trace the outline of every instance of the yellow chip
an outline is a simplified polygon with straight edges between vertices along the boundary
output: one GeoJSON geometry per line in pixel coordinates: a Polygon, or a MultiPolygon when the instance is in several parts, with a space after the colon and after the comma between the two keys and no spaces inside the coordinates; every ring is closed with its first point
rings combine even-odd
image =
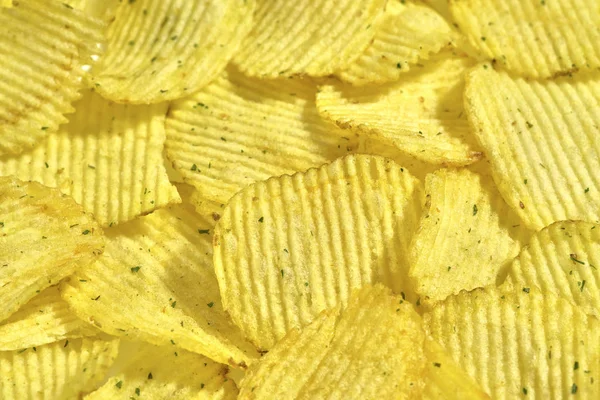
{"type": "Polygon", "coordinates": [[[42,399],[77,399],[87,392],[94,390],[95,386],[103,380],[106,373],[116,357],[119,346],[119,341],[114,339],[78,339],[70,341],[63,341],[23,350],[0,352],[0,398],[5,400],[42,399]]]}
{"type": "Polygon", "coordinates": [[[475,379],[493,399],[537,398],[542,399],[557,398],[600,398],[600,386],[597,381],[600,370],[600,322],[594,317],[587,316],[583,311],[564,300],[547,293],[543,295],[534,287],[519,287],[509,291],[489,287],[449,297],[424,316],[425,327],[429,334],[445,348],[454,361],[465,368],[469,375],[475,379]]]}
{"type": "Polygon", "coordinates": [[[226,377],[229,368],[225,365],[217,363],[201,355],[185,351],[173,346],[163,346],[159,347],[138,342],[134,352],[128,356],[120,372],[110,377],[104,385],[86,397],[85,400],[152,399],[209,399],[232,400],[236,399],[238,390],[234,382],[226,377]]]}
{"type": "Polygon", "coordinates": [[[600,8],[596,0],[450,0],[449,5],[450,11],[455,21],[468,38],[471,44],[488,57],[497,61],[499,65],[523,76],[539,78],[561,75],[580,69],[594,69],[600,66],[600,8]]]}
{"type": "Polygon", "coordinates": [[[140,0],[122,2],[116,12],[116,16],[109,28],[107,50],[92,78],[97,91],[108,99],[123,103],[156,103],[183,97],[200,89],[219,75],[251,28],[255,0],[211,0],[197,1],[175,0],[140,0]]]}
{"type": "Polygon", "coordinates": [[[51,189],[34,182],[26,183],[10,177],[0,177],[0,305],[0,322],[5,320],[42,290],[56,283],[76,270],[94,262],[103,251],[104,243],[102,231],[91,215],[87,214],[70,198],[62,194],[57,190],[51,189]]]}
{"type": "Polygon", "coordinates": [[[441,169],[427,176],[425,186],[426,200],[419,228],[413,239],[410,249],[410,268],[409,275],[413,280],[416,292],[423,298],[434,300],[442,300],[452,294],[457,294],[462,290],[468,290],[493,284],[501,267],[511,260],[518,254],[520,247],[519,239],[521,229],[518,217],[504,201],[491,180],[468,170],[441,169]]]}
{"type": "Polygon", "coordinates": [[[79,97],[78,90],[83,76],[100,53],[100,44],[103,39],[103,27],[102,23],[56,1],[40,0],[21,0],[12,2],[12,7],[0,7],[0,56],[2,63],[0,70],[0,155],[16,154],[32,147],[50,133],[56,131],[59,125],[66,122],[65,114],[73,111],[71,103],[79,97]]]}
{"type": "Polygon", "coordinates": [[[309,325],[302,330],[293,330],[253,367],[249,369],[240,387],[239,399],[303,399],[326,398],[371,399],[408,399],[419,398],[422,390],[425,361],[423,346],[425,339],[421,319],[410,304],[395,296],[390,296],[389,289],[380,286],[366,287],[350,295],[348,307],[342,311],[337,307],[322,313],[309,325]]]}
{"type": "Polygon", "coordinates": [[[529,227],[538,230],[556,221],[572,219],[594,222],[600,218],[600,174],[600,143],[597,139],[600,125],[600,74],[575,76],[546,81],[530,81],[520,78],[514,78],[503,72],[494,71],[487,63],[476,67],[468,74],[466,92],[466,109],[475,132],[491,162],[494,178],[503,197],[529,227]]]}
{"type": "Polygon", "coordinates": [[[256,0],[257,5],[252,30],[242,43],[233,60],[246,75],[267,78],[286,77],[298,74],[306,74],[312,76],[327,76],[346,67],[356,60],[374,38],[375,32],[374,24],[377,18],[383,14],[387,0],[301,0],[297,1],[281,0],[256,0]]]}
{"type": "Polygon", "coordinates": [[[291,329],[305,326],[323,310],[333,307],[340,302],[346,303],[352,289],[380,281],[412,300],[408,280],[407,250],[420,213],[421,185],[406,169],[382,157],[362,155],[349,155],[323,167],[292,175],[286,175],[251,185],[232,198],[225,208],[216,226],[214,242],[214,262],[224,307],[249,339],[260,348],[269,349],[291,329]]]}
{"type": "Polygon", "coordinates": [[[163,147],[165,139],[164,122],[168,104],[144,106],[118,105],[105,100],[92,92],[86,91],[83,97],[76,105],[76,113],[70,117],[70,122],[34,149],[18,156],[0,158],[0,175],[14,175],[24,180],[35,180],[52,187],[58,187],[62,192],[72,196],[87,211],[92,212],[101,225],[108,226],[127,221],[169,204],[180,202],[180,198],[175,187],[168,180],[163,161],[163,147]]]}
{"type": "Polygon", "coordinates": [[[436,53],[451,42],[451,29],[447,22],[439,15],[428,7],[409,3],[405,5],[396,0],[388,1],[385,13],[374,25],[376,33],[373,41],[365,51],[356,61],[335,74],[343,80],[358,86],[370,83],[383,83],[398,80],[404,72],[408,72],[418,61],[429,59],[430,55],[436,53]]]}
{"type": "Polygon", "coordinates": [[[77,272],[61,288],[63,297],[72,307],[75,313],[81,318],[110,334],[142,340],[159,345],[173,345],[205,355],[217,361],[243,368],[258,356],[255,348],[243,339],[239,329],[231,323],[221,304],[218,285],[212,265],[212,227],[215,222],[200,218],[189,205],[179,205],[163,209],[126,224],[106,230],[107,242],[105,255],[90,268],[77,272]]]}
{"type": "Polygon", "coordinates": [[[432,58],[425,67],[414,70],[404,75],[403,80],[381,86],[354,87],[342,84],[329,84],[321,87],[317,97],[317,107],[322,116],[343,128],[372,135],[423,161],[435,164],[462,165],[473,163],[482,157],[468,124],[462,103],[463,96],[464,74],[472,64],[471,60],[465,56],[444,52],[432,58]]]}
{"type": "Polygon", "coordinates": [[[231,67],[226,72],[215,82],[191,97],[174,102],[170,109],[166,124],[167,136],[166,146],[167,156],[173,163],[174,168],[182,174],[185,182],[193,185],[203,197],[221,204],[225,203],[237,192],[250,184],[274,176],[301,171],[327,163],[358,148],[358,141],[351,133],[343,131],[321,119],[314,104],[316,85],[309,80],[295,79],[264,81],[245,77],[231,67]]]}

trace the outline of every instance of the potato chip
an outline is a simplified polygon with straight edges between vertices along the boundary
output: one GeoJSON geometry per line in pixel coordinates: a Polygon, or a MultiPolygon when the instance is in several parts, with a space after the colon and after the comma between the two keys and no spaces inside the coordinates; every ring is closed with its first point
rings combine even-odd
{"type": "Polygon", "coordinates": [[[70,122],[33,150],[17,156],[0,158],[0,175],[14,175],[24,180],[35,180],[52,187],[58,187],[62,192],[70,195],[88,211],[93,213],[102,226],[107,226],[124,222],[163,206],[181,201],[176,189],[169,181],[163,164],[163,147],[165,139],[164,124],[167,105],[142,106],[120,105],[112,103],[87,90],[83,97],[76,105],[76,113],[70,117],[70,122]]]}
{"type": "Polygon", "coordinates": [[[256,0],[257,5],[254,17],[254,26],[243,42],[233,59],[244,74],[251,76],[267,78],[286,77],[298,74],[306,74],[312,76],[326,76],[343,69],[357,59],[374,38],[376,19],[383,14],[387,0],[301,0],[297,1],[279,0],[256,0]]]}
{"type": "Polygon", "coordinates": [[[56,283],[76,270],[93,262],[103,250],[104,244],[102,231],[91,215],[87,214],[70,198],[57,191],[34,182],[26,183],[10,177],[0,177],[0,305],[0,322],[5,320],[42,290],[56,283]]]}
{"type": "Polygon", "coordinates": [[[67,303],[62,299],[56,285],[44,290],[13,314],[6,320],[0,324],[0,351],[9,351],[43,345],[57,341],[97,335],[101,332],[81,320],[70,310],[67,303]]]}
{"type": "Polygon", "coordinates": [[[518,287],[510,292],[489,287],[449,297],[424,316],[426,329],[448,352],[456,363],[462,366],[484,389],[493,399],[536,398],[542,399],[557,398],[600,398],[600,386],[597,381],[600,370],[600,322],[594,317],[588,316],[580,309],[571,305],[568,301],[547,293],[543,295],[534,287],[518,287]]]}
{"type": "Polygon", "coordinates": [[[223,204],[236,193],[248,185],[273,176],[292,173],[323,165],[358,148],[358,141],[352,133],[342,131],[321,119],[314,104],[316,85],[309,80],[295,79],[264,81],[245,77],[233,68],[229,69],[215,82],[191,97],[174,102],[169,111],[166,124],[167,136],[166,146],[167,156],[173,163],[174,168],[182,174],[185,182],[191,184],[207,199],[223,204]]]}
{"type": "Polygon", "coordinates": [[[322,86],[317,96],[317,107],[322,116],[343,128],[372,135],[423,161],[435,164],[462,165],[473,163],[482,157],[466,118],[462,103],[464,79],[464,73],[473,64],[468,57],[445,52],[436,56],[425,66],[407,73],[402,80],[381,86],[355,87],[348,85],[334,83],[322,86]]]}
{"type": "Polygon", "coordinates": [[[351,291],[366,284],[382,282],[412,300],[408,279],[407,250],[420,214],[421,184],[405,169],[391,161],[381,157],[362,155],[349,155],[322,167],[293,175],[285,175],[251,185],[232,198],[225,208],[216,226],[214,241],[214,262],[224,307],[249,339],[260,348],[269,349],[291,329],[305,326],[322,311],[346,302],[351,291]]]}
{"type": "Polygon", "coordinates": [[[69,341],[63,341],[18,351],[0,352],[0,397],[4,400],[42,399],[76,399],[95,388],[95,385],[102,381],[106,372],[116,357],[118,349],[118,340],[94,338],[92,339],[77,339],[69,341]]]}
{"type": "Polygon", "coordinates": [[[450,11],[455,21],[468,38],[471,44],[500,65],[520,75],[537,78],[545,78],[564,74],[580,69],[588,69],[600,67],[600,11],[597,0],[563,0],[557,1],[543,0],[450,0],[449,5],[450,11]]]}
{"type": "Polygon", "coordinates": [[[371,399],[406,399],[419,398],[422,389],[425,360],[423,345],[425,339],[421,319],[412,306],[400,297],[391,296],[388,288],[378,285],[357,290],[350,297],[348,306],[344,311],[337,307],[322,313],[309,325],[302,330],[294,329],[254,366],[249,369],[240,387],[240,399],[271,399],[275,398],[298,399],[328,398],[371,399]]]}
{"type": "Polygon", "coordinates": [[[122,371],[116,375],[109,378],[105,384],[84,399],[89,400],[121,399],[125,400],[136,399],[236,399],[238,390],[234,382],[227,379],[226,374],[229,368],[225,365],[217,363],[201,355],[185,351],[172,346],[155,346],[147,344],[139,343],[135,353],[129,357],[122,371]]]}
{"type": "Polygon", "coordinates": [[[529,227],[538,230],[556,221],[570,219],[594,222],[600,218],[600,176],[596,173],[600,168],[600,143],[597,139],[600,129],[600,74],[566,77],[549,81],[530,81],[520,78],[512,78],[507,73],[494,71],[487,63],[473,68],[467,79],[465,101],[467,112],[476,134],[491,162],[494,178],[503,197],[529,227]]]}
{"type": "Polygon", "coordinates": [[[2,63],[0,70],[0,155],[17,154],[34,146],[50,133],[56,131],[59,125],[66,122],[65,114],[73,111],[71,103],[79,97],[78,90],[85,71],[90,69],[93,62],[101,52],[103,27],[102,23],[56,1],[40,0],[21,0],[13,2],[12,7],[0,7],[0,56],[2,63]]]}
{"type": "Polygon", "coordinates": [[[141,0],[122,2],[116,12],[116,16],[109,28],[107,50],[92,78],[97,91],[108,99],[122,103],[155,103],[176,99],[195,92],[216,78],[236,51],[240,43],[251,29],[255,0],[213,0],[197,1],[175,0],[141,0]]]}
{"type": "Polygon", "coordinates": [[[63,298],[70,304],[77,315],[107,333],[142,340],[159,345],[173,345],[205,355],[217,361],[243,368],[259,355],[255,348],[243,339],[239,329],[233,325],[223,309],[212,264],[212,235],[214,222],[200,218],[189,205],[179,205],[160,210],[131,222],[107,230],[107,243],[105,255],[90,268],[78,271],[61,287],[63,298]]]}
{"type": "Polygon", "coordinates": [[[361,56],[354,62],[336,74],[341,79],[354,85],[362,85],[372,83],[384,83],[398,80],[404,72],[408,72],[418,61],[429,59],[430,55],[436,53],[451,42],[451,29],[447,22],[439,15],[428,7],[409,3],[405,5],[396,0],[388,1],[385,13],[374,25],[376,33],[373,41],[361,56]]]}

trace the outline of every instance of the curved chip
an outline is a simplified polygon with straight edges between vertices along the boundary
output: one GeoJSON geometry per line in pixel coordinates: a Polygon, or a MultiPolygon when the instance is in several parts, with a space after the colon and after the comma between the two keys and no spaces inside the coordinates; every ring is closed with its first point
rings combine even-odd
{"type": "Polygon", "coordinates": [[[529,227],[538,230],[556,221],[572,219],[594,222],[600,219],[600,175],[596,173],[600,168],[600,142],[596,139],[600,132],[600,74],[584,75],[545,81],[530,81],[520,78],[513,78],[506,73],[494,71],[487,63],[474,68],[469,74],[467,79],[465,107],[475,132],[491,163],[494,179],[502,196],[529,227]]]}
{"type": "Polygon", "coordinates": [[[166,146],[167,156],[173,163],[174,168],[183,175],[184,181],[196,187],[200,194],[209,200],[224,204],[236,193],[248,185],[274,176],[301,171],[327,163],[358,148],[358,141],[352,134],[341,130],[321,119],[314,104],[316,86],[311,81],[297,78],[266,81],[245,77],[233,68],[228,68],[225,73],[212,84],[191,97],[174,102],[169,111],[166,123],[167,137],[166,146]]]}
{"type": "Polygon", "coordinates": [[[600,398],[598,375],[600,371],[600,322],[564,300],[547,293],[543,295],[533,287],[519,287],[512,291],[505,291],[494,288],[479,289],[450,297],[423,316],[427,332],[446,349],[456,363],[462,366],[484,389],[493,399],[534,398],[571,398],[575,393],[577,398],[600,398]]]}
{"type": "Polygon", "coordinates": [[[94,389],[97,384],[101,382],[117,355],[119,344],[119,340],[94,338],[92,339],[77,339],[69,341],[63,341],[23,350],[6,352],[0,352],[0,397],[4,400],[40,399],[74,399],[81,398],[85,393],[94,389]]]}
{"type": "Polygon", "coordinates": [[[76,105],[76,113],[70,117],[70,122],[31,151],[13,157],[0,157],[0,175],[14,175],[24,180],[35,180],[52,187],[58,187],[62,192],[71,196],[88,211],[92,212],[101,225],[106,226],[122,223],[166,205],[181,202],[176,188],[170,184],[164,165],[163,152],[165,137],[164,124],[167,105],[140,106],[120,105],[109,102],[93,92],[85,91],[83,97],[76,105]]]}
{"type": "Polygon", "coordinates": [[[402,80],[381,86],[356,87],[344,84],[328,84],[321,87],[317,97],[317,107],[322,116],[343,128],[372,135],[423,161],[434,164],[457,165],[467,165],[480,159],[481,155],[463,109],[464,74],[473,63],[468,57],[445,52],[434,57],[422,68],[415,69],[404,75],[402,80]]]}
{"type": "Polygon", "coordinates": [[[488,57],[495,60],[502,66],[522,76],[541,78],[562,75],[580,69],[592,69],[600,67],[600,9],[596,0],[568,0],[552,1],[541,0],[450,0],[449,7],[453,18],[473,46],[477,48],[488,57]]]}
{"type": "Polygon", "coordinates": [[[423,346],[425,339],[421,319],[410,304],[395,296],[390,296],[389,289],[380,286],[366,287],[353,293],[349,299],[348,307],[341,311],[339,307],[323,312],[309,325],[302,330],[294,329],[253,367],[249,369],[240,387],[239,399],[262,399],[285,398],[303,399],[324,398],[399,399],[419,398],[422,390],[425,361],[423,346]]]}
{"type": "Polygon", "coordinates": [[[140,0],[122,2],[116,12],[115,18],[109,27],[107,49],[92,78],[97,91],[108,99],[123,103],[156,103],[183,97],[200,89],[219,75],[251,28],[255,0],[211,0],[197,1],[175,0],[140,0]]]}
{"type": "Polygon", "coordinates": [[[21,0],[12,2],[12,7],[0,7],[0,56],[2,63],[0,70],[0,155],[17,154],[34,146],[50,133],[56,131],[59,125],[67,121],[64,115],[73,111],[71,103],[79,97],[78,90],[85,73],[102,52],[103,30],[102,23],[56,1],[38,0],[21,0]]]}
{"type": "Polygon", "coordinates": [[[257,5],[254,17],[254,26],[240,47],[233,60],[245,75],[267,78],[286,77],[298,74],[306,74],[312,76],[326,76],[344,68],[356,60],[367,47],[375,34],[374,24],[377,18],[383,14],[387,0],[301,0],[297,1],[279,0],[256,0],[257,5]]]}
{"type": "Polygon", "coordinates": [[[291,329],[305,326],[322,311],[346,302],[351,291],[366,284],[382,282],[412,300],[407,274],[407,249],[420,214],[421,184],[403,168],[392,161],[377,156],[349,155],[323,167],[292,175],[285,175],[251,185],[232,198],[225,208],[215,229],[214,248],[214,262],[224,307],[247,337],[260,348],[269,349],[291,329]]]}
{"type": "Polygon", "coordinates": [[[160,345],[173,345],[205,355],[217,361],[239,367],[245,367],[258,356],[255,348],[243,339],[239,329],[231,323],[221,304],[218,285],[212,266],[212,228],[214,222],[200,218],[189,205],[180,205],[160,210],[126,224],[106,230],[107,242],[105,255],[91,267],[77,272],[61,287],[63,298],[70,304],[77,315],[107,333],[141,340],[160,345]]]}
{"type": "Polygon", "coordinates": [[[104,249],[103,232],[91,215],[87,214],[70,198],[56,190],[34,182],[26,183],[10,177],[0,177],[0,305],[0,323],[6,319],[41,291],[73,273],[77,269],[92,263],[104,249]]]}

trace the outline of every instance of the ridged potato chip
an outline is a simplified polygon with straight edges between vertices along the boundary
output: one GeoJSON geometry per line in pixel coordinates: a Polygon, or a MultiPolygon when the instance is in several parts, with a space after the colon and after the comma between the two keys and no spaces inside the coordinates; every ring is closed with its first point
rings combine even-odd
{"type": "Polygon", "coordinates": [[[481,159],[481,153],[466,118],[463,107],[464,74],[473,63],[468,57],[450,52],[444,52],[435,56],[422,68],[416,69],[404,75],[402,80],[381,86],[372,86],[356,87],[345,84],[332,83],[321,86],[317,98],[317,107],[321,115],[342,128],[372,135],[419,159],[433,164],[456,165],[467,165],[481,159]]]}
{"type": "Polygon", "coordinates": [[[425,339],[421,319],[411,304],[404,302],[400,296],[390,296],[389,289],[380,286],[366,287],[353,293],[350,297],[348,307],[342,311],[337,307],[322,313],[309,325],[302,330],[294,329],[251,369],[247,373],[240,387],[239,399],[263,399],[286,398],[303,399],[326,398],[373,399],[406,399],[419,398],[424,382],[425,357],[423,346],[425,339]]]}
{"type": "Polygon", "coordinates": [[[243,42],[233,60],[245,75],[267,78],[286,77],[299,74],[306,74],[312,76],[326,76],[344,68],[356,60],[374,38],[376,19],[383,14],[387,0],[301,0],[297,1],[279,0],[256,0],[257,7],[254,16],[254,26],[243,42]]]}
{"type": "Polygon", "coordinates": [[[185,182],[195,186],[201,195],[207,199],[223,204],[239,191],[248,185],[274,176],[301,171],[324,164],[355,150],[358,146],[358,141],[352,133],[343,131],[322,120],[315,106],[316,85],[307,79],[298,78],[266,81],[245,77],[233,68],[229,68],[215,82],[191,97],[174,102],[169,111],[166,123],[167,138],[166,145],[167,155],[176,170],[182,174],[185,182]]]}
{"type": "Polygon", "coordinates": [[[111,339],[92,338],[58,342],[20,351],[0,352],[0,398],[5,400],[44,399],[77,399],[87,392],[94,390],[95,386],[100,382],[118,354],[119,340],[111,339]]]}
{"type": "Polygon", "coordinates": [[[224,308],[249,339],[261,349],[269,349],[291,329],[305,326],[322,311],[347,301],[351,291],[366,284],[383,283],[409,299],[414,301],[408,279],[407,250],[420,214],[421,185],[406,169],[382,157],[362,155],[349,155],[324,166],[291,176],[285,175],[251,185],[234,196],[226,206],[215,228],[214,247],[214,263],[224,308]]]}
{"type": "Polygon", "coordinates": [[[511,77],[507,73],[495,71],[489,64],[482,64],[474,68],[468,75],[465,98],[466,110],[475,132],[491,163],[494,179],[500,192],[507,202],[530,228],[538,230],[556,221],[572,219],[594,222],[600,219],[600,175],[596,173],[600,168],[600,143],[597,139],[600,129],[600,74],[580,75],[545,81],[535,81],[511,77]]]}
{"type": "Polygon", "coordinates": [[[423,317],[427,332],[446,349],[457,364],[462,365],[493,399],[537,398],[541,399],[558,398],[584,398],[595,399],[600,397],[600,386],[597,381],[600,370],[600,322],[565,300],[548,293],[543,294],[533,287],[517,287],[512,290],[502,290],[491,287],[458,294],[448,298],[423,317]]]}
{"type": "Polygon", "coordinates": [[[11,7],[0,7],[0,58],[2,62],[0,69],[0,156],[8,154],[16,154],[31,148],[66,121],[65,114],[73,111],[72,102],[79,98],[78,90],[86,72],[102,52],[101,46],[104,28],[102,23],[56,1],[40,0],[20,0],[12,2],[11,7]]]}
{"type": "Polygon", "coordinates": [[[453,18],[472,45],[501,66],[522,76],[544,78],[561,75],[580,69],[594,69],[600,66],[600,8],[596,0],[449,0],[449,7],[453,18]]]}
{"type": "Polygon", "coordinates": [[[89,214],[85,213],[83,209],[70,198],[62,194],[58,190],[49,188],[35,182],[23,182],[11,177],[0,177],[0,305],[0,322],[5,320],[42,290],[56,283],[76,270],[94,262],[103,251],[104,243],[102,230],[89,214]]]}
{"type": "Polygon", "coordinates": [[[70,118],[70,122],[31,151],[16,156],[0,157],[0,175],[14,175],[24,180],[34,180],[58,189],[72,197],[88,211],[92,213],[102,226],[107,226],[122,223],[166,205],[181,201],[176,189],[168,180],[163,161],[163,149],[165,138],[164,124],[167,105],[139,106],[114,104],[89,91],[85,91],[82,99],[76,103],[76,112],[70,118]]]}
{"type": "Polygon", "coordinates": [[[98,92],[108,99],[122,103],[156,103],[179,98],[195,92],[217,77],[237,50],[240,43],[251,29],[255,0],[211,0],[197,1],[175,0],[122,1],[108,30],[107,50],[91,79],[98,92]]]}

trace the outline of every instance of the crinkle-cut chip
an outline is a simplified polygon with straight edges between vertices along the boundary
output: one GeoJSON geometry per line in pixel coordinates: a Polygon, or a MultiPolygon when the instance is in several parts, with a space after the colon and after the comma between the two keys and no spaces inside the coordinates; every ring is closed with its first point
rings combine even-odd
{"type": "Polygon", "coordinates": [[[493,284],[501,267],[512,260],[519,253],[520,245],[519,241],[521,226],[514,226],[514,221],[518,221],[518,217],[502,198],[491,180],[465,169],[440,169],[427,176],[425,184],[426,200],[418,231],[414,235],[410,248],[410,266],[409,275],[413,280],[415,291],[423,298],[433,300],[442,300],[453,294],[457,294],[462,290],[468,290],[493,284]]]}
{"type": "Polygon", "coordinates": [[[294,329],[254,366],[249,369],[240,387],[240,399],[262,399],[285,398],[303,399],[326,398],[371,399],[406,399],[419,398],[424,384],[425,358],[423,347],[425,340],[421,319],[411,304],[404,302],[400,296],[391,296],[388,288],[378,285],[374,287],[368,286],[356,291],[350,296],[347,308],[341,311],[339,306],[321,313],[312,323],[301,330],[294,329]]]}
{"type": "Polygon", "coordinates": [[[384,83],[399,80],[403,73],[410,71],[419,60],[428,60],[431,54],[435,54],[452,41],[452,31],[445,19],[428,7],[411,3],[404,5],[397,0],[390,0],[384,14],[374,25],[376,33],[373,41],[365,51],[357,60],[335,74],[341,79],[354,85],[362,85],[372,83],[384,83]]]}
{"type": "Polygon", "coordinates": [[[226,206],[215,228],[214,249],[214,264],[224,307],[249,339],[260,348],[269,349],[290,330],[307,325],[322,311],[347,301],[351,291],[366,284],[383,283],[413,301],[408,278],[407,250],[413,233],[417,227],[421,205],[421,183],[405,169],[392,161],[377,156],[349,155],[324,166],[291,176],[285,175],[251,185],[234,196],[226,206]]]}
{"type": "Polygon", "coordinates": [[[455,362],[465,368],[469,375],[474,378],[493,399],[535,398],[543,399],[554,398],[600,398],[600,386],[598,382],[600,370],[600,322],[594,316],[589,316],[566,300],[547,293],[543,294],[533,287],[517,287],[512,290],[501,290],[493,287],[489,287],[449,297],[423,316],[425,327],[429,334],[445,348],[455,362]]]}
{"type": "Polygon", "coordinates": [[[104,227],[128,221],[139,215],[149,213],[158,208],[181,201],[176,189],[169,181],[164,167],[163,152],[165,137],[164,124],[167,104],[147,106],[120,105],[109,102],[93,92],[86,91],[83,97],[76,105],[76,113],[70,117],[70,122],[34,149],[18,156],[0,157],[0,175],[14,175],[21,179],[38,181],[48,186],[54,187],[71,196],[88,211],[93,213],[97,221],[104,227]]]}
{"type": "Polygon", "coordinates": [[[317,96],[317,107],[322,116],[342,128],[375,136],[395,146],[399,149],[421,160],[434,164],[457,165],[467,165],[480,159],[481,155],[463,109],[464,74],[472,64],[471,60],[465,56],[444,52],[435,56],[422,68],[415,69],[405,75],[402,80],[384,85],[358,87],[339,83],[333,83],[322,86],[317,96]]]}
{"type": "Polygon", "coordinates": [[[180,98],[197,91],[217,77],[222,71],[252,27],[253,13],[256,5],[254,0],[210,0],[198,1],[176,0],[139,0],[122,2],[116,12],[116,17],[109,27],[107,50],[92,78],[97,91],[106,98],[122,103],[156,103],[180,98]]]}
{"type": "Polygon", "coordinates": [[[62,296],[71,306],[77,315],[107,333],[145,341],[158,345],[173,345],[205,355],[219,362],[242,368],[250,364],[258,355],[255,348],[243,339],[240,331],[233,324],[223,309],[212,263],[212,238],[214,222],[200,218],[190,205],[178,205],[163,209],[125,224],[106,230],[107,240],[105,256],[89,268],[78,271],[61,286],[62,296]]]}
{"type": "Polygon", "coordinates": [[[68,305],[61,297],[57,287],[53,286],[44,290],[13,314],[6,320],[0,324],[0,351],[18,350],[50,343],[66,339],[71,339],[98,335],[100,331],[81,320],[69,309],[68,305]]]}
{"type": "Polygon", "coordinates": [[[600,132],[600,73],[586,75],[582,74],[545,81],[529,81],[522,78],[513,78],[506,73],[493,70],[487,63],[476,67],[468,74],[465,98],[465,106],[474,131],[491,162],[492,171],[500,192],[510,206],[517,211],[523,221],[531,228],[538,230],[560,220],[581,220],[594,222],[600,219],[600,156],[600,141],[596,140],[600,132]]]}
{"type": "Polygon", "coordinates": [[[454,20],[469,39],[470,43],[488,57],[496,60],[499,65],[522,76],[541,78],[565,74],[578,69],[588,69],[600,67],[600,10],[597,0],[563,0],[557,1],[543,0],[450,0],[449,7],[454,20]]]}
{"type": "Polygon", "coordinates": [[[174,168],[182,174],[185,182],[194,185],[203,197],[218,203],[225,203],[236,193],[248,185],[275,176],[294,173],[323,165],[358,148],[358,140],[352,133],[344,131],[321,119],[315,106],[316,85],[311,80],[298,78],[266,81],[245,77],[233,68],[229,68],[215,82],[191,97],[174,102],[170,108],[166,123],[167,139],[165,145],[168,157],[173,163],[174,168]]]}
{"type": "Polygon", "coordinates": [[[179,349],[174,346],[155,346],[148,344],[140,344],[136,353],[131,356],[123,370],[115,376],[110,377],[104,385],[86,397],[85,400],[101,400],[110,399],[114,400],[147,399],[206,399],[235,400],[238,393],[235,383],[226,377],[229,367],[198,354],[179,349]]]}
{"type": "Polygon", "coordinates": [[[104,243],[102,230],[90,215],[71,199],[57,190],[49,188],[35,182],[23,182],[11,177],[0,177],[0,305],[0,322],[5,320],[42,290],[55,284],[76,270],[94,262],[103,251],[104,243]]]}
{"type": "Polygon", "coordinates": [[[281,0],[256,0],[257,5],[252,29],[241,45],[233,60],[245,75],[266,78],[287,77],[298,74],[304,74],[317,77],[330,75],[354,62],[367,47],[375,36],[375,25],[377,18],[383,15],[387,0],[301,0],[297,1],[281,0]]]}
{"type": "Polygon", "coordinates": [[[511,264],[507,273],[507,281],[516,286],[531,286],[539,288],[545,293],[552,293],[567,299],[578,306],[587,313],[599,317],[600,313],[600,271],[600,225],[577,221],[563,221],[555,223],[535,234],[528,245],[511,264]]]}
{"type": "Polygon", "coordinates": [[[95,338],[84,338],[57,342],[25,350],[0,352],[0,398],[5,400],[42,399],[75,399],[80,398],[86,393],[94,390],[96,385],[104,379],[105,374],[117,356],[119,345],[119,339],[95,338]]]}
{"type": "Polygon", "coordinates": [[[78,90],[87,71],[102,52],[103,32],[104,27],[101,21],[91,18],[56,1],[40,0],[21,0],[13,2],[12,7],[0,7],[0,56],[2,63],[0,70],[0,155],[16,154],[33,147],[50,133],[56,131],[60,124],[67,122],[64,115],[73,111],[71,103],[79,98],[78,90]]]}

